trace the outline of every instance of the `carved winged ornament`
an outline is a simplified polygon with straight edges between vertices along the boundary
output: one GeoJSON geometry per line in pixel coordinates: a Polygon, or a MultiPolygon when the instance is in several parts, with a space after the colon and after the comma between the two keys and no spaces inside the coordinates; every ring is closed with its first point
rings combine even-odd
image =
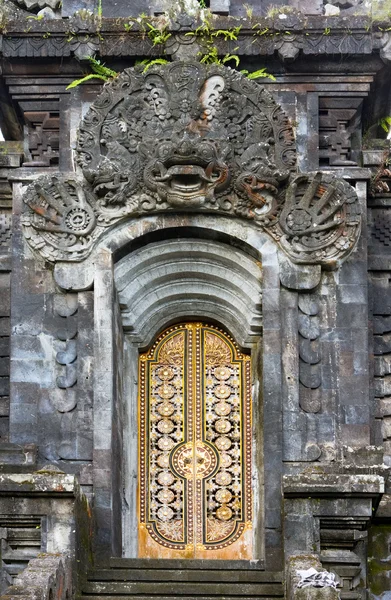
{"type": "Polygon", "coordinates": [[[27,242],[48,261],[81,261],[90,254],[96,241],[117,222],[144,215],[165,212],[202,212],[227,215],[252,222],[271,236],[294,262],[332,264],[348,255],[356,244],[360,231],[359,205],[355,190],[347,183],[322,172],[297,175],[295,142],[292,128],[286,115],[266,89],[235,71],[218,65],[207,66],[194,62],[175,62],[167,65],[151,67],[144,75],[139,69],[127,69],[105,86],[80,125],[77,147],[77,161],[84,177],[64,174],[53,177],[43,176],[28,188],[24,198],[27,209],[23,222],[27,242]]]}

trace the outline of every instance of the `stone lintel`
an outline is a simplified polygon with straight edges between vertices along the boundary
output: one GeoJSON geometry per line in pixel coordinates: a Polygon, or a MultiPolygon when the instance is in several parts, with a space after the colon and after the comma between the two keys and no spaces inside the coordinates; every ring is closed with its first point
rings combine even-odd
{"type": "Polygon", "coordinates": [[[23,446],[11,443],[2,443],[0,446],[0,473],[18,470],[18,473],[27,469],[31,471],[35,469],[37,454],[37,448],[35,444],[27,444],[23,446]]]}
{"type": "Polygon", "coordinates": [[[323,172],[333,174],[344,179],[348,180],[370,180],[372,174],[371,169],[367,168],[355,167],[336,167],[334,168],[321,169],[323,172]]]}
{"type": "MultiPolygon", "coordinates": [[[[53,174],[54,176],[57,172],[57,169],[54,167],[43,168],[41,167],[37,168],[19,167],[21,168],[14,169],[9,173],[8,178],[10,182],[26,184],[26,185],[34,181],[39,177],[43,175],[48,175],[53,174]]],[[[75,172],[68,172],[69,176],[75,177],[75,172]]]]}
{"type": "Polygon", "coordinates": [[[51,496],[74,497],[78,495],[79,487],[76,477],[73,475],[58,473],[49,474],[49,473],[14,473],[10,474],[0,474],[0,497],[9,495],[16,496],[51,496]]]}
{"type": "Polygon", "coordinates": [[[384,479],[382,476],[369,474],[357,474],[353,475],[341,474],[336,475],[319,473],[320,474],[301,474],[300,477],[293,475],[285,475],[283,478],[283,488],[285,497],[320,497],[325,495],[330,496],[356,496],[361,497],[365,496],[374,497],[384,493],[384,479]]]}

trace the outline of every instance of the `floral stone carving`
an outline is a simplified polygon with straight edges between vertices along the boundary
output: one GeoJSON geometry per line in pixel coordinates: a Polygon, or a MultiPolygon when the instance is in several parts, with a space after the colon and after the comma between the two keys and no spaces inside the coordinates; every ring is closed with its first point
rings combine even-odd
{"type": "Polygon", "coordinates": [[[132,217],[160,212],[201,212],[218,213],[252,221],[276,240],[295,263],[330,263],[347,255],[355,245],[360,231],[360,221],[357,196],[349,184],[322,173],[296,176],[296,154],[293,130],[285,113],[265,88],[235,71],[218,65],[205,66],[197,62],[188,61],[150,67],[145,74],[138,68],[126,70],[105,86],[80,125],[77,148],[77,159],[84,176],[84,180],[64,176],[55,178],[42,177],[29,187],[25,197],[28,212],[24,220],[28,242],[47,260],[82,261],[92,250],[94,243],[103,232],[118,222],[132,217]]]}

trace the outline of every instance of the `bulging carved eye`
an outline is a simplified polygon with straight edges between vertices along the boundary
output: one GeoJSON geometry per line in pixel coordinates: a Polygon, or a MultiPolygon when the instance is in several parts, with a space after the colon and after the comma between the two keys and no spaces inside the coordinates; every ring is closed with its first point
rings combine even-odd
{"type": "Polygon", "coordinates": [[[204,159],[210,161],[215,157],[215,153],[214,149],[212,145],[206,142],[202,142],[198,147],[198,155],[204,159]]]}
{"type": "Polygon", "coordinates": [[[174,146],[171,142],[166,142],[161,144],[160,145],[157,152],[158,156],[161,160],[165,160],[174,153],[174,146]]]}

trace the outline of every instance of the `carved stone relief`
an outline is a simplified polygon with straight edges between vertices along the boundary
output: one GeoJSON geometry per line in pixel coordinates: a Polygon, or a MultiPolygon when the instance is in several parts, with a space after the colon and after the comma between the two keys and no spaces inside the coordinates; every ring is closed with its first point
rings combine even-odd
{"type": "Polygon", "coordinates": [[[62,396],[54,397],[54,403],[57,409],[61,412],[67,412],[74,409],[76,405],[76,394],[75,385],[77,381],[77,319],[78,301],[77,294],[59,294],[54,296],[54,312],[58,319],[59,327],[56,332],[59,350],[56,355],[56,361],[59,366],[59,375],[56,381],[58,388],[63,391],[62,396]]]}
{"type": "Polygon", "coordinates": [[[310,413],[318,413],[321,409],[321,355],[319,339],[320,335],[319,315],[319,303],[316,294],[299,294],[299,314],[298,318],[299,326],[299,381],[300,405],[303,410],[310,413]]]}
{"type": "Polygon", "coordinates": [[[312,173],[296,176],[296,156],[294,134],[288,118],[266,89],[233,70],[215,65],[207,66],[191,61],[152,67],[145,73],[137,69],[127,69],[104,88],[81,123],[77,147],[77,159],[86,180],[77,181],[75,177],[42,177],[30,186],[24,198],[29,209],[24,221],[26,236],[31,246],[49,261],[65,260],[80,261],[87,257],[99,236],[111,226],[130,217],[163,212],[203,212],[227,215],[253,222],[255,226],[268,232],[294,262],[332,264],[351,252],[360,233],[359,205],[355,191],[349,184],[324,173],[312,173]]]}
{"type": "Polygon", "coordinates": [[[7,253],[10,248],[12,233],[12,215],[11,211],[10,211],[0,213],[0,254],[7,253]]]}
{"type": "Polygon", "coordinates": [[[357,129],[358,124],[361,119],[361,113],[363,101],[362,98],[348,97],[339,98],[319,97],[319,152],[320,164],[325,167],[330,166],[357,166],[355,153],[352,147],[352,135],[357,129]]]}
{"type": "Polygon", "coordinates": [[[37,167],[41,166],[48,167],[58,165],[59,155],[59,115],[55,113],[39,111],[30,112],[24,112],[24,118],[28,128],[28,132],[29,160],[24,162],[22,166],[37,167]]]}

